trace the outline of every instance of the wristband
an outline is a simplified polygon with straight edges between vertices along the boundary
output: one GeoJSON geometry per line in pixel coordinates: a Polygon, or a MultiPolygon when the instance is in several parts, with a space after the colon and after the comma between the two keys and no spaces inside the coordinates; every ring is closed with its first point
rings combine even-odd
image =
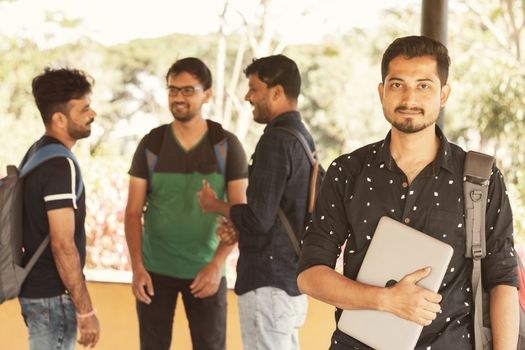
{"type": "Polygon", "coordinates": [[[93,309],[93,310],[87,313],[82,314],[76,313],[76,317],[81,319],[89,317],[95,315],[96,311],[96,309],[93,309]]]}

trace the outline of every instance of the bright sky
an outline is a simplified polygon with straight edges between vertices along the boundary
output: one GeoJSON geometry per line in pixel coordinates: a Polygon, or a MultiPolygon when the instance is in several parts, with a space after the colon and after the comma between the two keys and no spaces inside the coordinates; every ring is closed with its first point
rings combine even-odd
{"type": "MultiPolygon", "coordinates": [[[[0,2],[0,35],[12,36],[21,34],[37,41],[52,46],[87,35],[101,43],[108,45],[138,38],[156,37],[176,32],[195,34],[202,34],[216,31],[219,24],[219,17],[224,5],[224,0],[150,0],[146,1],[102,0],[9,0],[0,2]],[[82,19],[82,25],[76,29],[65,31],[55,25],[46,24],[46,18],[51,15],[55,18],[82,19]]],[[[330,0],[273,0],[271,18],[274,27],[292,43],[318,41],[324,34],[345,31],[352,27],[372,27],[379,21],[382,9],[393,7],[399,4],[421,6],[421,0],[390,0],[372,1],[330,0]]],[[[257,0],[229,0],[230,6],[228,18],[231,25],[227,30],[234,31],[241,22],[241,16],[237,13],[242,13],[249,22],[258,16],[257,0]]]]}

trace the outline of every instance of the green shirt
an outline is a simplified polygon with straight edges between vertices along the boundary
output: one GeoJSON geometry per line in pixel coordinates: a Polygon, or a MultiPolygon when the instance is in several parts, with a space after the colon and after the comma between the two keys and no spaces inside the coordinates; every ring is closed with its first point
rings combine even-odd
{"type": "MultiPolygon", "coordinates": [[[[192,279],[213,257],[218,246],[219,241],[215,233],[216,226],[215,215],[204,214],[198,204],[197,193],[202,187],[202,181],[206,179],[219,198],[226,199],[227,182],[248,177],[245,154],[237,138],[232,134],[217,126],[218,124],[208,121],[209,130],[198,143],[189,150],[185,150],[176,139],[171,127],[166,128],[155,168],[151,180],[144,220],[142,247],[143,263],[148,271],[183,279],[192,279]],[[213,148],[214,140],[225,138],[229,141],[224,176],[220,170],[213,148]]],[[[145,153],[147,135],[139,145],[135,153],[129,175],[148,179],[148,170],[145,153]]]]}

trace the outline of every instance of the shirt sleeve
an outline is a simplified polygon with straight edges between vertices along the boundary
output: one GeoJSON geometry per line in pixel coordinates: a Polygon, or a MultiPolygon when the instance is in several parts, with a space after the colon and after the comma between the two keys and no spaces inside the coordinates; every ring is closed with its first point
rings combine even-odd
{"type": "Polygon", "coordinates": [[[277,217],[277,211],[286,186],[287,179],[290,173],[290,163],[285,145],[285,141],[281,138],[269,133],[263,135],[257,145],[252,159],[253,163],[250,170],[249,182],[247,190],[247,204],[238,204],[233,206],[230,210],[230,216],[234,224],[245,236],[254,235],[259,235],[267,233],[274,224],[277,217]]]}
{"type": "Polygon", "coordinates": [[[145,137],[140,142],[133,156],[132,162],[128,174],[132,176],[137,177],[144,179],[148,179],[149,175],[149,170],[147,164],[146,156],[145,151],[145,137]]]}
{"type": "Polygon", "coordinates": [[[77,210],[77,196],[76,198],[78,177],[81,175],[77,173],[76,167],[72,159],[65,157],[60,157],[49,160],[43,164],[37,176],[42,180],[42,192],[46,210],[50,210],[71,207],[77,210]]]}
{"type": "Polygon", "coordinates": [[[517,272],[516,252],[514,251],[513,232],[513,223],[512,212],[503,176],[499,169],[494,166],[488,193],[486,216],[486,239],[487,255],[482,261],[482,277],[484,288],[488,290],[497,285],[507,285],[519,287],[517,272]]]}
{"type": "Polygon", "coordinates": [[[349,225],[346,215],[345,206],[345,200],[351,197],[352,186],[353,180],[343,162],[342,157],[337,158],[339,159],[334,160],[328,169],[323,181],[310,222],[306,229],[299,261],[298,273],[316,265],[325,265],[335,269],[336,261],[340,254],[342,246],[348,237],[349,225]]]}
{"type": "Polygon", "coordinates": [[[240,142],[236,136],[230,133],[229,132],[228,139],[228,149],[226,169],[226,181],[232,181],[247,178],[248,174],[248,169],[246,157],[244,150],[240,142]]]}

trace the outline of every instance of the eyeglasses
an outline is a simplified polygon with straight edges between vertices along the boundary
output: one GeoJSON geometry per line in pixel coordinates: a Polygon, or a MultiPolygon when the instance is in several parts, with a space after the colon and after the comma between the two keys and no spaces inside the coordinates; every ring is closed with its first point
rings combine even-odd
{"type": "Polygon", "coordinates": [[[186,86],[180,87],[172,86],[168,86],[167,88],[169,96],[173,97],[177,96],[180,91],[184,97],[188,97],[193,96],[196,90],[203,90],[203,86],[186,86]]]}

